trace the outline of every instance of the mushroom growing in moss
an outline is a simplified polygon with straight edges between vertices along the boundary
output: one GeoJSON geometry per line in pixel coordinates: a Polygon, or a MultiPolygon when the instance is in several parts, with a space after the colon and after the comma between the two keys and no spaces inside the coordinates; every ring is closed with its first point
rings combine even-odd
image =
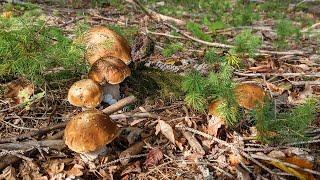
{"type": "Polygon", "coordinates": [[[94,81],[90,79],[84,79],[76,82],[71,86],[68,92],[68,96],[67,98],[68,100],[72,105],[84,108],[94,108],[100,104],[102,100],[103,96],[103,91],[100,85],[94,81]]]}
{"type": "Polygon", "coordinates": [[[240,84],[236,86],[235,91],[237,101],[240,106],[250,110],[254,109],[259,103],[262,104],[266,96],[264,91],[260,86],[250,83],[243,83],[245,84],[240,84]]]}
{"type": "Polygon", "coordinates": [[[120,133],[120,128],[116,124],[116,123],[111,120],[110,117],[97,110],[88,110],[78,114],[71,119],[66,126],[64,133],[64,137],[65,143],[71,150],[78,153],[88,159],[93,160],[97,158],[101,153],[105,151],[106,145],[113,141],[120,133]]]}
{"type": "Polygon", "coordinates": [[[85,57],[90,64],[94,63],[98,60],[103,57],[109,56],[116,57],[123,61],[125,64],[129,64],[131,61],[131,49],[126,39],[120,35],[113,31],[107,28],[102,26],[97,26],[99,27],[94,27],[88,30],[88,32],[84,34],[84,35],[80,41],[82,41],[86,46],[86,50],[85,57]]]}
{"type": "Polygon", "coordinates": [[[89,73],[89,78],[102,85],[104,93],[104,97],[103,101],[109,104],[114,104],[120,97],[119,83],[120,83],[127,77],[131,75],[131,71],[130,69],[124,62],[117,58],[113,57],[103,57],[95,62],[92,66],[89,73]]]}

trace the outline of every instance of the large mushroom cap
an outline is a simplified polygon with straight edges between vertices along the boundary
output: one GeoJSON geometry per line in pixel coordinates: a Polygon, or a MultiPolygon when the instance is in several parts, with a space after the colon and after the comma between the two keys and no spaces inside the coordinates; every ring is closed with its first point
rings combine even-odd
{"type": "Polygon", "coordinates": [[[103,91],[99,84],[90,79],[84,79],[76,82],[72,85],[68,92],[68,100],[71,104],[75,106],[89,108],[93,108],[100,104],[102,100],[103,96],[103,91]]]}
{"type": "Polygon", "coordinates": [[[83,37],[83,41],[86,45],[86,52],[85,56],[89,63],[92,64],[96,61],[102,57],[109,56],[116,57],[122,60],[124,63],[129,64],[131,61],[131,49],[128,43],[125,38],[124,38],[115,32],[107,28],[102,26],[97,26],[99,27],[94,27],[90,29],[89,30],[83,37]]]}
{"type": "Polygon", "coordinates": [[[112,141],[116,138],[120,131],[115,122],[112,121],[108,116],[97,110],[87,110],[73,117],[68,123],[66,127],[64,132],[64,136],[65,144],[72,150],[78,153],[85,153],[90,152],[97,151],[101,149],[112,141]]]}
{"type": "Polygon", "coordinates": [[[89,78],[101,84],[107,83],[112,84],[118,84],[120,83],[127,77],[131,74],[130,68],[123,62],[120,59],[112,57],[105,57],[100,59],[93,64],[89,73],[89,78]]]}
{"type": "Polygon", "coordinates": [[[244,83],[246,84],[241,84],[236,86],[235,91],[237,101],[240,106],[250,110],[254,108],[255,108],[258,103],[263,103],[265,97],[265,93],[263,89],[259,86],[254,84],[248,83],[244,83]]]}

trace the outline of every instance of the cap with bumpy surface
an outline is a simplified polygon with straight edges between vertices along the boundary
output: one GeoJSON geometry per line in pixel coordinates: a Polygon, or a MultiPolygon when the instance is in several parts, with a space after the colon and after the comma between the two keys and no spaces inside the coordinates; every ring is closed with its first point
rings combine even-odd
{"type": "Polygon", "coordinates": [[[120,131],[115,122],[110,119],[110,117],[97,110],[87,110],[73,117],[68,123],[66,127],[64,132],[64,136],[65,144],[72,150],[78,153],[84,153],[96,151],[103,148],[117,137],[120,131]]]}
{"type": "Polygon", "coordinates": [[[263,103],[265,97],[265,93],[263,89],[259,86],[254,84],[248,83],[244,83],[246,84],[241,84],[236,86],[235,91],[237,101],[240,106],[250,110],[254,108],[255,108],[258,103],[263,103]]]}
{"type": "Polygon", "coordinates": [[[86,44],[86,52],[85,56],[89,63],[92,64],[96,61],[102,57],[109,56],[116,57],[122,60],[124,63],[129,64],[131,61],[131,49],[128,43],[125,38],[113,31],[107,28],[102,26],[101,26],[90,28],[88,32],[84,34],[82,41],[86,44]]]}
{"type": "Polygon", "coordinates": [[[68,100],[71,104],[75,106],[89,108],[93,108],[100,104],[102,100],[103,96],[103,91],[99,84],[90,79],[84,79],[76,82],[72,85],[68,92],[68,100]]]}
{"type": "Polygon", "coordinates": [[[112,57],[105,57],[100,59],[93,64],[89,73],[89,78],[101,84],[107,83],[112,84],[118,84],[122,82],[126,77],[130,76],[131,72],[129,67],[123,62],[120,59],[112,57]]]}

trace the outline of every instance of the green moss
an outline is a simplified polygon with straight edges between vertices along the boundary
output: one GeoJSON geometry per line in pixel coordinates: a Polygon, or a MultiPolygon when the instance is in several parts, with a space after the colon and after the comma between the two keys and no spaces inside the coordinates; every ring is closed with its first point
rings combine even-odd
{"type": "Polygon", "coordinates": [[[132,26],[125,27],[112,24],[108,24],[110,25],[107,25],[107,27],[113,30],[121,35],[127,39],[130,44],[132,44],[134,40],[135,36],[138,32],[138,27],[132,26]]]}
{"type": "Polygon", "coordinates": [[[162,55],[165,57],[170,57],[176,53],[183,50],[183,45],[180,43],[169,43],[171,44],[166,44],[162,51],[162,55]]]}
{"type": "Polygon", "coordinates": [[[222,57],[221,57],[217,54],[215,49],[214,48],[210,48],[212,49],[207,50],[204,56],[204,58],[205,62],[210,63],[215,63],[222,62],[222,57]]]}
{"type": "Polygon", "coordinates": [[[192,22],[188,22],[186,26],[187,30],[191,32],[192,34],[193,35],[198,38],[202,40],[208,41],[212,41],[212,39],[210,35],[204,33],[201,28],[199,24],[192,22]]]}
{"type": "Polygon", "coordinates": [[[276,24],[277,39],[275,43],[276,46],[281,49],[285,48],[288,46],[288,42],[293,36],[296,41],[299,41],[299,39],[301,35],[299,28],[295,27],[290,20],[282,19],[284,20],[279,20],[276,24]]]}

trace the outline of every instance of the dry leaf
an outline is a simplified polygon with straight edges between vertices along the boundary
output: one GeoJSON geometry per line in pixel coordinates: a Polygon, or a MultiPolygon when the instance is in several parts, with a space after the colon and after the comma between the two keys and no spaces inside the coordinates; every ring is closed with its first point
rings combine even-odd
{"type": "Polygon", "coordinates": [[[201,145],[195,137],[189,132],[183,131],[182,133],[184,137],[188,140],[188,142],[192,149],[193,149],[198,153],[202,155],[206,154],[205,153],[205,152],[201,145]]]}
{"type": "Polygon", "coordinates": [[[157,165],[162,158],[163,158],[163,154],[161,150],[158,148],[153,148],[155,149],[151,149],[148,153],[146,161],[143,163],[147,166],[150,166],[157,165]]]}
{"type": "Polygon", "coordinates": [[[120,161],[122,165],[124,165],[128,164],[130,160],[129,158],[125,159],[124,158],[139,154],[143,149],[143,146],[146,144],[143,142],[139,142],[135,144],[130,147],[124,151],[120,153],[119,158],[124,160],[122,160],[120,161]]]}
{"type": "Polygon", "coordinates": [[[4,170],[3,169],[1,176],[0,174],[0,179],[2,179],[15,180],[16,178],[16,173],[15,169],[11,166],[6,167],[4,170]]]}
{"type": "Polygon", "coordinates": [[[29,81],[25,79],[21,78],[18,79],[13,81],[8,84],[7,87],[6,91],[4,95],[7,99],[8,98],[12,99],[14,104],[20,104],[28,101],[33,93],[34,93],[34,85],[29,81]]]}
{"type": "Polygon", "coordinates": [[[68,174],[66,175],[78,177],[83,175],[82,169],[83,171],[84,167],[78,164],[75,164],[71,169],[66,172],[68,174]]]}
{"type": "Polygon", "coordinates": [[[60,161],[62,160],[54,159],[56,160],[51,160],[47,161],[45,165],[44,166],[44,167],[46,171],[50,176],[51,177],[53,177],[64,171],[64,162],[60,161]]]}
{"type": "Polygon", "coordinates": [[[13,14],[12,11],[6,11],[2,13],[1,17],[8,19],[12,17],[13,14]]]}
{"type": "Polygon", "coordinates": [[[156,127],[156,135],[160,132],[168,139],[174,144],[175,144],[175,139],[173,130],[171,126],[162,120],[158,120],[158,123],[156,127]]]}
{"type": "Polygon", "coordinates": [[[122,177],[131,173],[141,173],[141,168],[140,161],[137,161],[127,166],[127,168],[122,171],[121,175],[122,177]]]}
{"type": "Polygon", "coordinates": [[[313,90],[311,85],[309,84],[305,84],[305,89],[297,95],[296,93],[290,93],[290,96],[288,98],[288,102],[292,104],[299,104],[303,103],[309,98],[313,97],[313,90]]]}
{"type": "Polygon", "coordinates": [[[221,128],[221,126],[225,124],[225,122],[222,118],[214,116],[208,121],[207,129],[207,133],[215,137],[217,136],[217,131],[218,133],[219,128],[221,128]]]}
{"type": "Polygon", "coordinates": [[[228,159],[230,163],[232,166],[236,166],[241,162],[242,158],[242,156],[240,154],[233,153],[229,154],[229,155],[228,159]]]}

